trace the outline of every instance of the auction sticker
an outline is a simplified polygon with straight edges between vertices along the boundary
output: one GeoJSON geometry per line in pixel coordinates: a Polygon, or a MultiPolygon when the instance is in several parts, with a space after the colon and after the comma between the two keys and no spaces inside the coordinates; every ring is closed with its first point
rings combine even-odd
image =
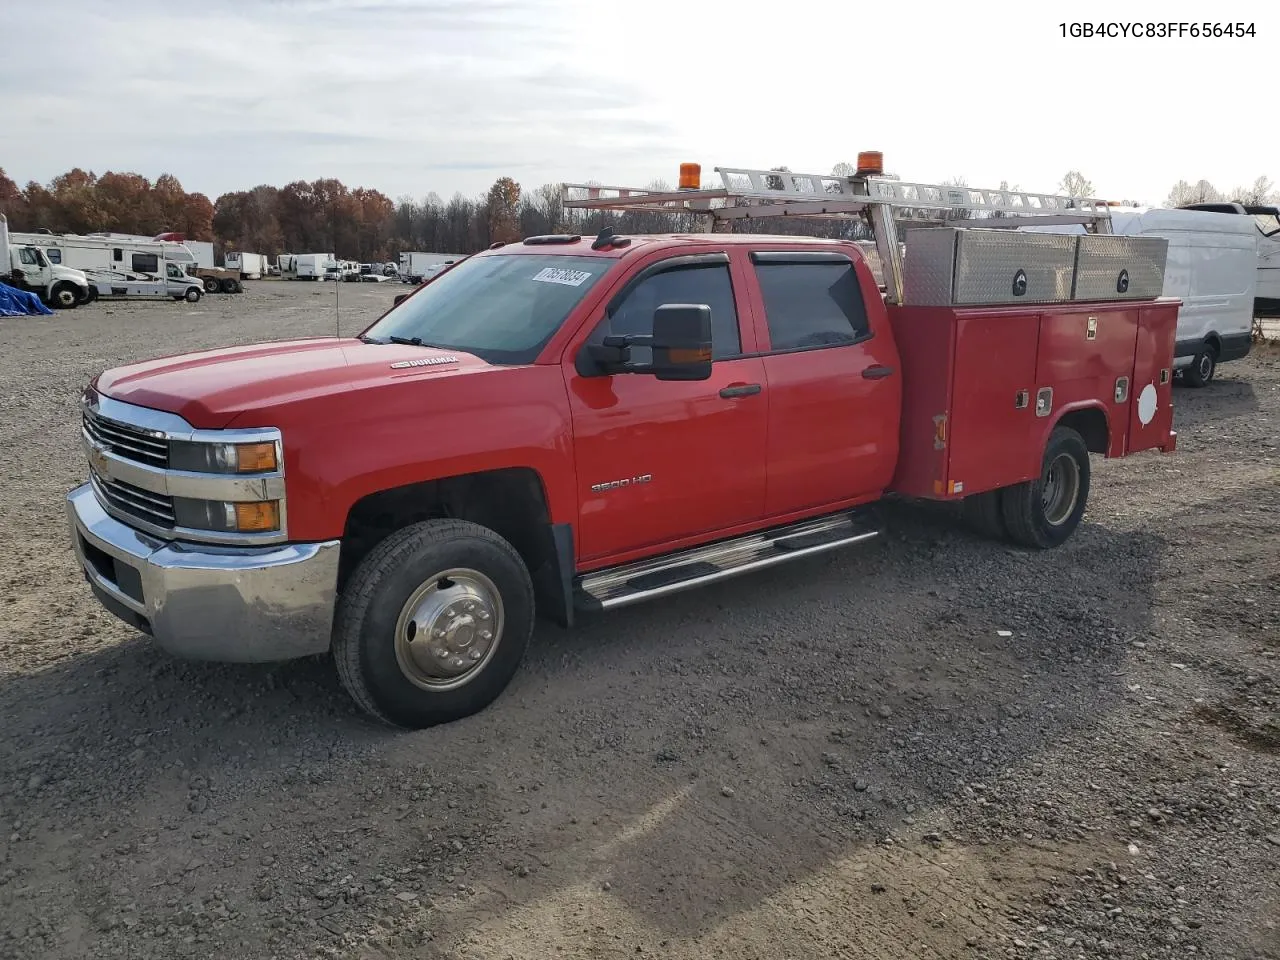
{"type": "Polygon", "coordinates": [[[575,287],[580,285],[593,275],[589,272],[560,268],[546,267],[530,278],[535,281],[561,284],[575,287]]]}

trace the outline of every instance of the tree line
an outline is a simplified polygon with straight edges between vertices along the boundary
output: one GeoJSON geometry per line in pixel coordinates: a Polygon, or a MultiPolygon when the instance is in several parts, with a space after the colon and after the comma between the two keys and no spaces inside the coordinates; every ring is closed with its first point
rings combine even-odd
{"type": "MultiPolygon", "coordinates": [[[[693,215],[665,212],[588,212],[562,208],[560,184],[547,184],[527,192],[510,177],[499,178],[485,194],[470,198],[458,192],[446,201],[433,191],[422,198],[403,197],[394,201],[376,189],[348,186],[333,178],[293,182],[281,187],[265,185],[221,195],[213,202],[204,193],[188,193],[176,177],[164,173],[153,182],[138,174],[109,172],[99,176],[77,167],[44,185],[31,181],[21,188],[0,169],[0,208],[13,232],[46,229],[56,233],[120,232],[152,236],[165,231],[181,232],[191,240],[213,241],[220,256],[231,249],[268,254],[329,252],[342,259],[366,262],[393,260],[404,250],[469,254],[499,241],[507,242],[531,235],[568,232],[590,235],[607,226],[621,233],[682,232],[700,229],[693,215]]],[[[1233,200],[1244,203],[1280,203],[1269,179],[1260,176],[1251,187],[1222,192],[1207,181],[1180,181],[1170,190],[1165,206],[1212,200],[1233,200]]],[[[871,237],[859,220],[768,219],[734,223],[753,232],[863,239],[871,237]]],[[[1071,196],[1093,196],[1093,183],[1074,169],[1064,176],[1057,189],[1071,196]]],[[[855,168],[841,162],[833,167],[832,176],[848,176],[855,168]]],[[[670,185],[656,180],[644,188],[670,191],[670,185]]],[[[944,183],[965,187],[963,176],[944,183]]],[[[789,172],[786,167],[773,167],[780,175],[789,172]]]]}

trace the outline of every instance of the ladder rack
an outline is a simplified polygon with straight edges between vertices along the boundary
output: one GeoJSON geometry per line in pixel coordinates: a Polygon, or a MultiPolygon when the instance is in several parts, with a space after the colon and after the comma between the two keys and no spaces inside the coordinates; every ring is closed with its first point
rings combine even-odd
{"type": "Polygon", "coordinates": [[[922,225],[962,224],[986,228],[1015,229],[1022,226],[1081,224],[1089,233],[1111,233],[1108,205],[1098,199],[1034,193],[1028,191],[906,182],[886,175],[819,175],[780,170],[716,167],[722,187],[664,191],[575,183],[561,184],[562,206],[568,209],[699,214],[714,233],[732,229],[732,221],[784,217],[840,219],[871,219],[890,302],[902,302],[901,252],[897,234],[898,222],[922,225]]]}

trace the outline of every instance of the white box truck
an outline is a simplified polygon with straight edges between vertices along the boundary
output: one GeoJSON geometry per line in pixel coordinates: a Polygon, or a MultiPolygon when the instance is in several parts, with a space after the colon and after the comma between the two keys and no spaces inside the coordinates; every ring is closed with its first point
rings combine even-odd
{"type": "Polygon", "coordinates": [[[226,268],[239,272],[240,279],[260,279],[267,271],[267,258],[261,254],[237,251],[227,253],[225,259],[226,268]]]}
{"type": "Polygon", "coordinates": [[[405,252],[400,254],[398,268],[401,279],[409,283],[419,283],[465,256],[461,254],[414,252],[405,252]]]}
{"type": "Polygon", "coordinates": [[[311,253],[296,255],[295,262],[297,279],[316,281],[324,279],[326,269],[334,260],[334,255],[330,253],[311,253]]]}
{"type": "Polygon", "coordinates": [[[94,298],[97,293],[84,272],[50,260],[39,246],[22,243],[17,234],[12,244],[5,215],[0,214],[0,281],[19,289],[37,293],[47,305],[60,309],[71,309],[94,298]]]}

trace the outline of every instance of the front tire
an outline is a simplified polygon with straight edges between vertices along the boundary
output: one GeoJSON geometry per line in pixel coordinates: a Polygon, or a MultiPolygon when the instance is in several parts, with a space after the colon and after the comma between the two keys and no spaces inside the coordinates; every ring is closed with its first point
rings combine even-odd
{"type": "Polygon", "coordinates": [[[198,288],[192,287],[187,289],[184,295],[185,300],[189,303],[197,303],[201,299],[202,291],[198,288]]]}
{"type": "Polygon", "coordinates": [[[50,296],[50,305],[57,309],[73,309],[81,302],[81,292],[71,283],[59,283],[53,289],[50,296]]]}
{"type": "Polygon", "coordinates": [[[483,710],[506,689],[522,661],[533,630],[535,611],[534,592],[529,572],[513,546],[486,527],[465,521],[441,520],[414,524],[387,537],[362,560],[342,592],[335,621],[333,651],[339,678],[359,707],[390,725],[420,729],[461,719],[483,710]]]}
{"type": "Polygon", "coordinates": [[[1088,449],[1079,433],[1069,427],[1056,427],[1051,434],[1044,453],[1041,476],[1035,480],[1005,488],[1001,497],[1002,514],[1009,538],[1014,544],[1037,549],[1048,549],[1061,545],[1071,536],[1083,517],[1090,487],[1090,465],[1088,449]]]}

